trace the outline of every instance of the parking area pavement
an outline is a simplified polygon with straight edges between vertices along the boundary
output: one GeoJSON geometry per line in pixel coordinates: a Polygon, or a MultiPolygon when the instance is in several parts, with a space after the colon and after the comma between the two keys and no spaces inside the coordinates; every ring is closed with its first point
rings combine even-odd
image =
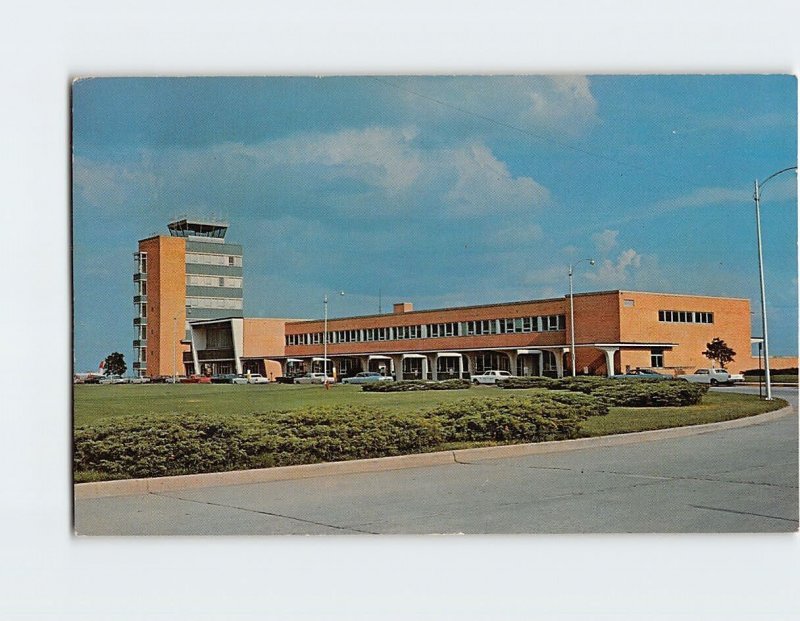
{"type": "Polygon", "coordinates": [[[794,413],[769,422],[693,436],[619,446],[590,448],[567,452],[449,464],[403,470],[326,476],[305,479],[81,500],[75,502],[75,532],[85,535],[190,535],[508,533],[711,532],[789,532],[798,530],[798,428],[796,392],[778,395],[793,400],[794,413]]]}

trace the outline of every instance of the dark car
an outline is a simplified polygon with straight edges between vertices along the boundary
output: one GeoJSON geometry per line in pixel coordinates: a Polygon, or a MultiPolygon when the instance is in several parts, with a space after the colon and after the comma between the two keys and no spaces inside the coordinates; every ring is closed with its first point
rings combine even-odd
{"type": "Polygon", "coordinates": [[[211,378],[211,382],[217,384],[231,384],[234,378],[238,375],[234,373],[229,373],[227,374],[223,374],[213,375],[211,378]]]}
{"type": "Polygon", "coordinates": [[[611,376],[611,379],[646,379],[667,380],[674,379],[672,376],[657,372],[652,369],[642,368],[633,369],[623,374],[611,376]]]}

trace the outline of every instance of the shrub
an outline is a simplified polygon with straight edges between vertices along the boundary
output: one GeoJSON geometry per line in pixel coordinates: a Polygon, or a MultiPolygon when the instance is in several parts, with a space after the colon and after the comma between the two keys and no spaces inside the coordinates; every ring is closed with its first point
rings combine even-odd
{"type": "MultiPolygon", "coordinates": [[[[798,376],[798,367],[793,368],[776,369],[770,368],[770,375],[791,375],[798,376]]],[[[765,374],[765,369],[749,369],[744,371],[742,375],[748,376],[763,377],[765,374]]]]}
{"type": "Polygon", "coordinates": [[[446,440],[452,442],[479,441],[483,440],[536,442],[577,437],[580,423],[590,416],[606,414],[608,410],[603,403],[591,397],[543,392],[522,398],[501,398],[489,400],[471,400],[438,406],[428,414],[441,420],[446,440]]]}
{"type": "Polygon", "coordinates": [[[633,379],[615,380],[593,376],[578,376],[558,379],[535,377],[515,378],[499,384],[505,388],[531,388],[540,387],[555,391],[565,390],[590,395],[599,399],[608,406],[635,407],[658,407],[695,405],[700,403],[709,386],[677,380],[633,379]]]}
{"type": "Polygon", "coordinates": [[[648,380],[628,380],[614,381],[594,389],[591,394],[610,406],[631,407],[679,407],[699,404],[708,389],[707,385],[697,384],[679,380],[648,380]]]}
{"type": "Polygon", "coordinates": [[[370,408],[313,408],[291,412],[257,414],[246,417],[225,417],[218,415],[156,415],[134,418],[121,418],[101,427],[78,429],[75,434],[74,468],[76,472],[92,471],[103,473],[108,478],[131,478],[207,472],[386,456],[422,451],[442,442],[442,430],[439,421],[417,414],[403,415],[370,408]]]}
{"type": "Polygon", "coordinates": [[[593,397],[574,393],[540,391],[522,398],[502,398],[490,400],[467,400],[460,403],[439,406],[427,413],[399,414],[372,407],[316,407],[293,411],[232,416],[200,414],[175,414],[120,418],[98,427],[78,428],[75,433],[73,463],[77,481],[162,476],[390,456],[432,450],[447,442],[482,441],[522,441],[533,442],[577,437],[580,423],[588,417],[608,413],[607,405],[593,397]]]}
{"type": "Polygon", "coordinates": [[[507,389],[549,388],[555,390],[558,380],[540,376],[526,376],[524,377],[513,377],[503,381],[497,382],[497,386],[507,389]]]}
{"type": "Polygon", "coordinates": [[[440,381],[416,380],[404,380],[389,382],[375,382],[362,385],[362,391],[371,392],[395,392],[416,391],[466,389],[470,388],[470,380],[454,379],[440,381]]]}

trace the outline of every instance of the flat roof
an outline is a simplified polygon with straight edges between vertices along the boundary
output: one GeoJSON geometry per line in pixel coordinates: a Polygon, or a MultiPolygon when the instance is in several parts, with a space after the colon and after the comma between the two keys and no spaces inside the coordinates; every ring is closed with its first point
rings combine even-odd
{"type": "MultiPolygon", "coordinates": [[[[562,301],[570,297],[566,293],[563,297],[513,301],[484,304],[428,309],[421,309],[397,313],[391,312],[385,313],[328,318],[328,322],[358,319],[364,319],[393,316],[405,316],[417,314],[450,311],[468,310],[473,309],[543,303],[562,301]]],[[[693,294],[623,290],[605,290],[603,291],[574,293],[574,297],[582,297],[615,294],[637,294],[684,297],[723,299],[749,301],[749,298],[739,298],[693,294]]],[[[324,318],[290,321],[291,324],[317,323],[324,320],[324,318]]]]}

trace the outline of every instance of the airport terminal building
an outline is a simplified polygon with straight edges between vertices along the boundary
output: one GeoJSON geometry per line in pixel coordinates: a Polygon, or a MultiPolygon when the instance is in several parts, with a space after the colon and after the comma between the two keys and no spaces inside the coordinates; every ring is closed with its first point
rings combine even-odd
{"type": "MultiPolygon", "coordinates": [[[[222,372],[223,368],[236,372],[257,372],[275,377],[323,371],[327,360],[328,372],[341,379],[369,369],[401,379],[436,379],[462,378],[491,369],[506,370],[521,376],[539,375],[560,376],[571,371],[569,297],[562,298],[415,311],[410,303],[395,304],[392,313],[329,319],[325,339],[323,319],[310,321],[224,318],[216,320],[190,322],[191,350],[185,354],[186,371],[222,372]]],[[[710,364],[702,353],[713,337],[719,337],[750,361],[750,302],[745,299],[623,291],[607,291],[574,295],[576,370],[577,374],[609,375],[640,367],[650,367],[675,375],[710,364]]]]}
{"type": "MultiPolygon", "coordinates": [[[[368,369],[401,379],[424,378],[431,379],[462,378],[491,369],[506,370],[521,376],[537,375],[560,376],[571,373],[570,297],[415,311],[411,302],[396,303],[390,313],[328,319],[326,336],[324,320],[243,317],[242,246],[225,242],[225,223],[179,220],[168,225],[169,235],[141,239],[135,258],[134,372],[140,376],[150,376],[257,372],[273,378],[326,370],[340,379],[368,369]]],[[[750,305],[747,299],[614,290],[574,295],[574,323],[577,374],[610,375],[639,367],[655,368],[669,374],[680,374],[711,363],[702,355],[707,343],[718,336],[737,352],[737,367],[748,368],[755,365],[751,356],[750,305]]]]}

